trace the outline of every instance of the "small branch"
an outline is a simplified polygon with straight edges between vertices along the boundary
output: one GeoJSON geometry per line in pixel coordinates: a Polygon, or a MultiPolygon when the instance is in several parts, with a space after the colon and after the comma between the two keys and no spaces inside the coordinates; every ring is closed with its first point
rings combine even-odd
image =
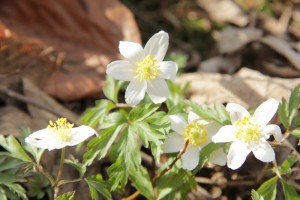
{"type": "Polygon", "coordinates": [[[276,175],[281,179],[282,179],[281,175],[280,174],[276,160],[274,160],[273,162],[272,160],[273,166],[274,166],[276,175]]]}

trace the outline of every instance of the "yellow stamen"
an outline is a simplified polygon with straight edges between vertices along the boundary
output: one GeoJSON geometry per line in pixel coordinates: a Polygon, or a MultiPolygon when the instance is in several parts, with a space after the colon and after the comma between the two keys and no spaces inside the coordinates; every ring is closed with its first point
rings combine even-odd
{"type": "Polygon", "coordinates": [[[200,124],[200,123],[196,121],[191,123],[190,123],[186,126],[184,134],[185,140],[189,140],[189,143],[193,144],[191,145],[199,146],[199,145],[207,143],[208,133],[207,135],[207,130],[204,124],[200,124]]]}
{"type": "Polygon", "coordinates": [[[258,142],[262,137],[261,133],[260,132],[260,126],[249,116],[247,116],[240,119],[239,119],[235,122],[236,132],[236,138],[241,139],[239,140],[243,141],[249,145],[250,145],[254,142],[258,142]]]}
{"type": "Polygon", "coordinates": [[[157,60],[153,58],[153,56],[149,54],[149,55],[146,56],[142,61],[138,61],[137,64],[138,68],[136,70],[137,75],[134,77],[141,81],[145,79],[149,79],[152,80],[156,78],[159,73],[159,70],[158,70],[160,66],[156,64],[157,62],[157,60]]]}
{"type": "Polygon", "coordinates": [[[69,123],[66,118],[60,118],[55,122],[51,121],[50,119],[49,123],[50,124],[46,127],[55,133],[55,136],[57,136],[57,139],[63,142],[67,142],[71,140],[72,136],[72,132],[71,130],[74,125],[74,124],[69,123]]]}

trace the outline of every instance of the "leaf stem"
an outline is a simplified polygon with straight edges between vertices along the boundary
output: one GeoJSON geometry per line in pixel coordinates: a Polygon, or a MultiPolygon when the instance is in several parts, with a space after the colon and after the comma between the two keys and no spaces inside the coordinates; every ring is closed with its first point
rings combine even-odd
{"type": "MultiPolygon", "coordinates": [[[[176,163],[181,157],[185,152],[188,146],[189,142],[188,140],[187,140],[184,145],[182,149],[179,152],[176,157],[168,167],[163,170],[163,171],[152,178],[152,182],[154,182],[169,171],[170,170],[171,170],[176,163]]],[[[132,200],[136,198],[140,193],[140,191],[137,191],[131,195],[127,197],[122,199],[123,200],[132,200]]]]}
{"type": "Polygon", "coordinates": [[[58,172],[55,182],[53,186],[54,190],[54,197],[56,197],[58,193],[59,189],[59,185],[58,184],[60,180],[62,174],[64,162],[65,154],[65,148],[66,147],[62,148],[61,153],[60,163],[58,172]]]}

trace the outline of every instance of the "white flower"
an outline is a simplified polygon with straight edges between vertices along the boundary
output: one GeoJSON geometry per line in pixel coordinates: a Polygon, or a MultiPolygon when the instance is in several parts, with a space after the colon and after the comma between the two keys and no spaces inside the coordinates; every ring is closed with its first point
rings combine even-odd
{"type": "Polygon", "coordinates": [[[167,33],[162,30],[151,37],[143,49],[143,48],[140,44],[131,42],[123,41],[120,42],[119,47],[120,53],[124,56],[126,60],[118,60],[110,63],[107,67],[107,74],[118,80],[130,81],[125,93],[125,100],[129,105],[134,106],[138,104],[144,97],[146,92],[154,103],[162,103],[169,97],[169,90],[167,84],[164,79],[175,79],[178,68],[177,63],[170,61],[163,61],[165,55],[169,44],[169,37],[167,33]]]}
{"type": "Polygon", "coordinates": [[[221,126],[216,123],[210,123],[204,120],[199,120],[199,116],[192,112],[189,112],[188,117],[188,123],[181,116],[177,115],[170,115],[171,125],[171,129],[176,132],[170,133],[164,143],[162,147],[164,153],[168,153],[179,152],[183,148],[186,141],[189,140],[188,146],[185,152],[181,157],[183,166],[183,169],[192,170],[197,166],[199,162],[200,150],[205,146],[211,142],[212,135],[216,133],[221,126]]]}
{"type": "Polygon", "coordinates": [[[233,125],[226,125],[221,128],[215,136],[213,136],[212,141],[216,143],[225,142],[233,142],[230,147],[228,154],[228,159],[227,163],[228,167],[232,169],[236,169],[240,167],[245,161],[248,154],[252,151],[255,157],[260,160],[264,162],[270,162],[275,160],[275,154],[273,149],[269,143],[266,141],[272,133],[277,141],[279,141],[282,139],[282,134],[279,126],[273,124],[267,125],[277,111],[279,102],[274,99],[269,99],[261,104],[254,112],[252,117],[245,108],[238,104],[230,103],[226,106],[226,110],[229,112],[232,124],[233,125]]]}
{"type": "Polygon", "coordinates": [[[78,144],[82,142],[92,135],[96,134],[95,130],[87,126],[82,125],[76,128],[72,128],[73,124],[68,123],[66,118],[59,118],[55,123],[51,121],[50,122],[47,128],[37,131],[26,137],[25,142],[42,149],[47,149],[50,151],[54,149],[60,149],[66,146],[73,146],[78,144]]]}

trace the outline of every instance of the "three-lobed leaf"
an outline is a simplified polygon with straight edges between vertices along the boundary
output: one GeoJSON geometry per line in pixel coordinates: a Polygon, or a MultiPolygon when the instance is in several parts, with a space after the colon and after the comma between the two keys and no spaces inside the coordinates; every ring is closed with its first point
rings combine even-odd
{"type": "Polygon", "coordinates": [[[104,197],[107,199],[112,199],[112,197],[109,189],[110,187],[108,183],[104,180],[100,174],[92,176],[85,178],[85,180],[87,183],[89,187],[92,199],[92,200],[96,200],[99,199],[98,194],[99,193],[104,197]]]}

